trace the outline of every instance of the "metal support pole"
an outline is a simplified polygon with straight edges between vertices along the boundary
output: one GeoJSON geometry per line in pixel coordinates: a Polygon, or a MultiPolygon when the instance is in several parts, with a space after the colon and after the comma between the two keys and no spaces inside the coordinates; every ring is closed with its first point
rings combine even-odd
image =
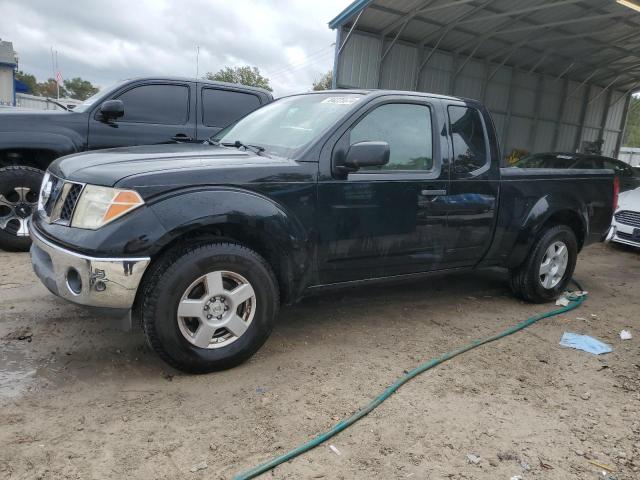
{"type": "Polygon", "coordinates": [[[341,43],[342,31],[342,27],[338,27],[336,30],[336,39],[335,43],[336,49],[335,48],[333,67],[331,83],[331,89],[338,89],[338,82],[337,84],[339,65],[340,53],[338,47],[341,43]]]}
{"type": "MultiPolygon", "coordinates": [[[[631,92],[626,94],[626,98],[618,136],[616,143],[615,149],[612,156],[616,158],[618,157],[621,146],[626,129],[627,124],[628,120],[629,108],[632,96],[631,92]]],[[[618,102],[616,101],[614,104],[618,102]]]]}
{"type": "Polygon", "coordinates": [[[578,152],[584,131],[585,125],[586,114],[588,109],[589,99],[591,94],[592,86],[589,84],[586,92],[583,99],[580,116],[579,125],[580,125],[574,143],[574,151],[578,152]]]}
{"type": "Polygon", "coordinates": [[[511,68],[511,76],[508,90],[507,99],[507,111],[505,120],[505,124],[503,128],[502,141],[502,155],[500,161],[500,165],[503,165],[504,160],[506,157],[506,153],[508,137],[510,129],[511,118],[512,114],[512,96],[515,80],[515,69],[511,68]]]}
{"type": "Polygon", "coordinates": [[[339,47],[338,52],[339,55],[347,43],[357,24],[361,16],[364,11],[364,9],[360,11],[351,27],[346,36],[343,42],[339,47]]]}
{"type": "Polygon", "coordinates": [[[556,115],[556,123],[551,144],[552,146],[552,150],[558,150],[558,145],[559,135],[563,119],[566,102],[569,83],[569,79],[565,79],[563,85],[560,97],[560,101],[556,115]]]}
{"type": "MultiPolygon", "coordinates": [[[[611,98],[613,94],[613,90],[609,90],[607,94],[605,106],[603,110],[603,113],[601,118],[599,134],[598,135],[598,140],[600,141],[604,140],[604,132],[605,130],[610,108],[611,98]]],[[[602,153],[605,154],[604,150],[602,153]]],[[[604,148],[604,142],[603,145],[604,148]]]]}
{"type": "Polygon", "coordinates": [[[538,75],[536,86],[534,101],[534,116],[532,120],[532,126],[530,131],[529,140],[529,149],[532,153],[535,149],[536,138],[538,129],[540,111],[540,106],[544,80],[543,75],[538,75]]]}

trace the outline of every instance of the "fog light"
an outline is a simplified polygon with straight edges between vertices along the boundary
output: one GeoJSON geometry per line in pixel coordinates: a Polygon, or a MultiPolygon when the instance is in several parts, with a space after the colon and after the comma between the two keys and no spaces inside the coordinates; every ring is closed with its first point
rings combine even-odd
{"type": "Polygon", "coordinates": [[[67,286],[71,293],[75,295],[79,295],[82,290],[82,282],[81,277],[78,271],[75,268],[71,267],[67,270],[66,279],[67,286]]]}
{"type": "Polygon", "coordinates": [[[102,281],[96,281],[94,285],[95,290],[99,292],[104,292],[102,291],[106,290],[106,284],[102,281]]]}

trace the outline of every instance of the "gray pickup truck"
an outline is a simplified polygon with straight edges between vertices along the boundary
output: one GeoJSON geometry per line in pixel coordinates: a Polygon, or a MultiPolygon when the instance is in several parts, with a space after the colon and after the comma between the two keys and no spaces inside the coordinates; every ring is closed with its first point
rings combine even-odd
{"type": "Polygon", "coordinates": [[[27,221],[36,206],[38,191],[45,170],[54,159],[77,152],[106,148],[153,144],[203,141],[248,113],[273,100],[272,95],[263,89],[212,81],[171,77],[144,77],[124,81],[104,89],[74,109],[43,111],[23,109],[1,109],[0,114],[0,248],[7,250],[28,250],[30,243],[27,228],[27,221]]]}

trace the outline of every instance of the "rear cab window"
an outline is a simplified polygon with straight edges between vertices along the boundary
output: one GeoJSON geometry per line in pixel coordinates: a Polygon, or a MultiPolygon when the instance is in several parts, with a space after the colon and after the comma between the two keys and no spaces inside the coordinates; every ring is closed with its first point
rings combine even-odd
{"type": "Polygon", "coordinates": [[[476,176],[488,170],[490,166],[490,157],[486,132],[479,110],[472,107],[457,105],[448,105],[448,112],[450,133],[453,149],[453,162],[455,175],[464,176],[476,176]]]}
{"type": "Polygon", "coordinates": [[[203,125],[211,127],[225,127],[233,123],[247,114],[255,110],[262,105],[258,96],[250,93],[204,87],[202,90],[202,121],[203,125]]]}

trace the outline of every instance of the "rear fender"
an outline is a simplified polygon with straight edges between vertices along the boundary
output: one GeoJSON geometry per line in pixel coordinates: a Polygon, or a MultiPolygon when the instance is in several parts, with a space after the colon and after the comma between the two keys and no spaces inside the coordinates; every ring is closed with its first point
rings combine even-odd
{"type": "Polygon", "coordinates": [[[579,245],[582,245],[589,231],[589,217],[586,205],[573,195],[565,193],[556,193],[543,196],[532,205],[520,226],[516,241],[507,262],[507,266],[512,267],[520,265],[526,258],[533,247],[535,241],[548,224],[566,223],[575,230],[581,230],[575,232],[579,245]]]}

